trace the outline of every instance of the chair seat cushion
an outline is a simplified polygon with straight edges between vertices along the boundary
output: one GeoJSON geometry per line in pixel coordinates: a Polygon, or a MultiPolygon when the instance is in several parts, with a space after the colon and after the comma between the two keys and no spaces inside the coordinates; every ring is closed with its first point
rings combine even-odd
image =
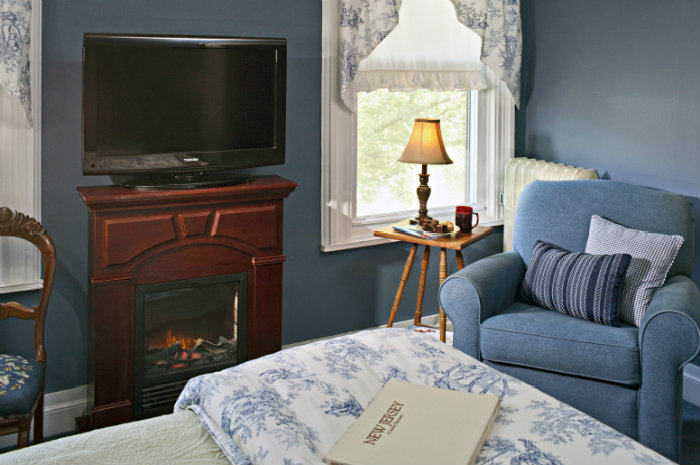
{"type": "Polygon", "coordinates": [[[524,303],[515,303],[505,311],[482,322],[480,347],[483,360],[510,364],[622,384],[628,386],[637,386],[640,382],[640,369],[637,326],[623,325],[619,327],[605,326],[524,303]]]}
{"type": "Polygon", "coordinates": [[[31,410],[39,396],[43,385],[44,367],[42,363],[34,360],[29,360],[20,356],[4,354],[0,354],[0,419],[11,418],[28,414],[31,410]]]}

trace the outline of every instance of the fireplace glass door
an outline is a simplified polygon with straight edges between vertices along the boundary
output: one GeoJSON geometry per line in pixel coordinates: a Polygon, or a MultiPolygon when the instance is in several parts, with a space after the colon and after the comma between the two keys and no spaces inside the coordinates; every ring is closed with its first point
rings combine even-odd
{"type": "Polygon", "coordinates": [[[138,286],[135,290],[135,376],[136,400],[135,411],[137,418],[150,416],[172,410],[172,406],[184,384],[191,377],[201,373],[215,371],[245,361],[245,329],[247,278],[247,273],[233,274],[138,286]]]}

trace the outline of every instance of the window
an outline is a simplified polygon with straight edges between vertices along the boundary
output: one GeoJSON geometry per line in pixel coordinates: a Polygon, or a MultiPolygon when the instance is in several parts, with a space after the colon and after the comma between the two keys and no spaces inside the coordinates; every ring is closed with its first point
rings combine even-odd
{"type": "Polygon", "coordinates": [[[351,112],[341,98],[339,88],[339,36],[337,0],[323,0],[322,184],[322,251],[328,251],[365,246],[385,241],[372,235],[374,230],[417,214],[418,209],[417,188],[419,167],[396,162],[407,142],[415,118],[439,118],[447,151],[454,164],[429,167],[431,195],[428,201],[429,215],[444,219],[454,217],[454,205],[471,204],[479,213],[483,224],[502,224],[502,208],[497,199],[502,189],[504,165],[513,155],[514,106],[512,97],[500,79],[479,61],[481,41],[476,34],[457,22],[451,1],[443,0],[441,9],[434,3],[422,11],[415,9],[426,2],[407,0],[402,1],[399,24],[360,65],[353,87],[351,112]],[[447,38],[455,43],[466,44],[475,51],[477,71],[455,71],[455,58],[439,46],[417,43],[404,47],[402,52],[395,48],[409,41],[417,20],[424,26],[427,14],[451,15],[451,19],[435,18],[436,29],[429,36],[437,36],[447,29],[444,25],[450,19],[456,26],[453,36],[460,33],[460,38],[447,38]],[[401,68],[396,62],[409,62],[411,70],[427,61],[418,55],[422,47],[428,60],[439,50],[445,65],[434,73],[435,63],[426,74],[447,76],[447,84],[438,83],[412,90],[404,90],[406,75],[413,72],[401,68]]]}
{"type": "MultiPolygon", "coordinates": [[[[31,37],[30,48],[30,88],[32,103],[32,115],[33,125],[29,123],[23,105],[0,88],[0,205],[19,211],[36,219],[40,219],[41,207],[40,133],[41,117],[40,107],[41,101],[40,65],[41,49],[41,1],[33,1],[30,24],[31,37]]],[[[0,239],[0,293],[15,292],[41,288],[41,258],[35,246],[21,239],[5,237],[0,239]]],[[[9,40],[17,37],[11,11],[7,18],[7,26],[11,33],[2,37],[9,40]]]]}
{"type": "Polygon", "coordinates": [[[380,217],[388,215],[406,218],[416,214],[417,206],[416,190],[420,166],[398,163],[397,159],[405,147],[414,123],[413,115],[440,116],[441,130],[447,153],[453,161],[453,165],[434,165],[429,167],[431,194],[429,200],[429,211],[438,210],[467,202],[467,175],[468,91],[436,91],[421,89],[405,92],[390,92],[384,88],[370,92],[362,92],[357,95],[357,128],[355,206],[355,222],[367,221],[372,223],[380,217]]]}

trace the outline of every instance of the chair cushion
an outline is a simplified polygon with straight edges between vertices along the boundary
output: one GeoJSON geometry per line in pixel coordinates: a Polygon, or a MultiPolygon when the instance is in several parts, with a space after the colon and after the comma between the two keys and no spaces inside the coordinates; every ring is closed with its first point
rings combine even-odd
{"type": "Polygon", "coordinates": [[[581,253],[571,253],[547,242],[537,241],[524,279],[520,288],[519,296],[522,301],[573,316],[609,326],[619,326],[620,299],[626,271],[630,262],[630,254],[596,255],[581,253]]]}
{"type": "Polygon", "coordinates": [[[19,356],[4,354],[0,354],[0,419],[4,419],[28,414],[34,405],[43,387],[44,365],[40,362],[19,356]]]}
{"type": "Polygon", "coordinates": [[[640,369],[638,339],[638,328],[627,324],[617,327],[605,326],[523,303],[515,303],[503,312],[484,321],[481,326],[480,348],[484,360],[522,366],[588,378],[618,383],[628,386],[637,386],[640,382],[640,369]]]}
{"type": "Polygon", "coordinates": [[[625,279],[620,312],[620,321],[640,326],[642,320],[646,310],[654,294],[664,283],[668,273],[684,241],[683,236],[654,233],[626,227],[607,220],[597,215],[593,215],[590,222],[589,234],[585,251],[593,254],[627,253],[632,257],[625,279]]]}

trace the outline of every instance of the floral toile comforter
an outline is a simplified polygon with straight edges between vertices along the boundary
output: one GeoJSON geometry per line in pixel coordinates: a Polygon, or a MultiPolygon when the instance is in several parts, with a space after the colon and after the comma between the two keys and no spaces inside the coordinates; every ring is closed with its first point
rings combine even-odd
{"type": "Polygon", "coordinates": [[[395,379],[455,390],[498,394],[502,400],[500,412],[476,464],[656,464],[673,463],[658,454],[586,415],[520,381],[492,369],[448,345],[439,342],[430,336],[402,329],[377,329],[317,342],[289,349],[216,373],[203,375],[190,380],[177,401],[175,410],[192,409],[232,463],[239,465],[258,464],[293,465],[321,464],[322,459],[388,379],[395,379]]]}

